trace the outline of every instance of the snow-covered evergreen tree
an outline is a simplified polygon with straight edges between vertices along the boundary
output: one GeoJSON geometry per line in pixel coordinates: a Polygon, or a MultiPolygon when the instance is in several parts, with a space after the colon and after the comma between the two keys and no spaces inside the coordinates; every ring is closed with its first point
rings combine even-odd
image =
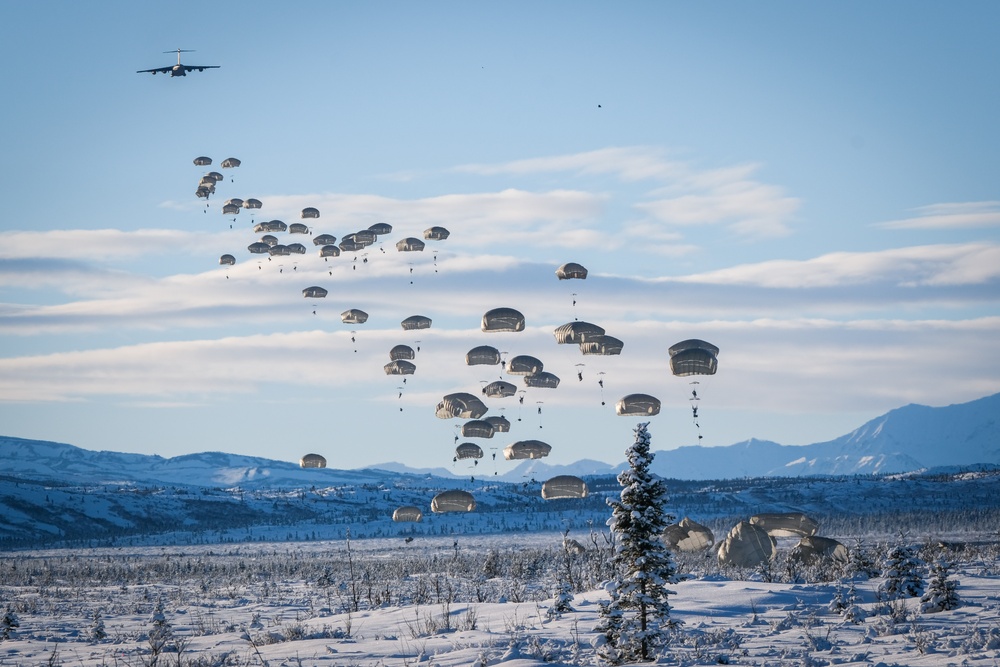
{"type": "Polygon", "coordinates": [[[102,616],[102,608],[97,608],[94,612],[90,629],[90,635],[92,640],[99,641],[107,639],[107,634],[104,622],[102,616]]]}
{"type": "Polygon", "coordinates": [[[2,616],[0,616],[0,641],[10,639],[12,634],[20,625],[20,623],[17,615],[12,608],[8,605],[2,616]]]}
{"type": "Polygon", "coordinates": [[[924,588],[924,582],[921,571],[924,565],[912,547],[902,543],[890,547],[885,560],[883,575],[885,579],[881,589],[886,595],[888,599],[896,599],[906,597],[917,597],[923,594],[924,588]]]}
{"type": "Polygon", "coordinates": [[[937,558],[932,566],[932,577],[927,591],[921,599],[921,611],[925,613],[932,613],[954,609],[962,605],[957,592],[957,582],[949,577],[954,565],[943,554],[937,558]]]}
{"type": "Polygon", "coordinates": [[[151,656],[150,665],[154,667],[157,663],[159,655],[165,650],[172,637],[172,628],[166,618],[162,599],[159,599],[149,621],[151,626],[149,633],[148,640],[151,656]]]}
{"type": "Polygon", "coordinates": [[[666,586],[677,581],[676,567],[672,554],[660,538],[663,530],[674,518],[665,513],[666,483],[649,472],[654,455],[650,451],[650,437],[647,431],[647,423],[640,423],[635,430],[635,443],[625,451],[630,468],[617,476],[622,489],[619,499],[608,499],[613,514],[607,523],[616,539],[611,561],[615,569],[615,578],[608,583],[609,601],[600,606],[601,623],[599,627],[605,641],[600,648],[602,656],[612,664],[652,660],[656,649],[662,645],[664,628],[671,623],[668,596],[673,593],[666,586]]]}

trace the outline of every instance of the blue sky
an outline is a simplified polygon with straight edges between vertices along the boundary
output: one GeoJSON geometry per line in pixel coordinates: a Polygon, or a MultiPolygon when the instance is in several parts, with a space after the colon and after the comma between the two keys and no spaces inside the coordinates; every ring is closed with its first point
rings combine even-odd
{"type": "Polygon", "coordinates": [[[613,415],[613,403],[627,393],[653,393],[664,405],[649,427],[655,450],[693,444],[728,445],[752,436],[797,445],[834,438],[904,403],[946,405],[1000,392],[1000,101],[997,3],[477,3],[4,3],[0,5],[2,176],[4,199],[0,253],[0,434],[162,456],[215,449],[293,461],[313,450],[344,469],[395,460],[415,466],[451,465],[457,421],[435,419],[434,406],[446,392],[479,390],[500,368],[465,366],[464,353],[476,344],[539,357],[563,382],[487,405],[515,423],[512,431],[478,443],[487,449],[534,437],[552,444],[551,462],[621,461],[636,420],[613,415]],[[295,222],[306,205],[321,209],[312,230],[338,236],[387,221],[394,232],[362,255],[323,262],[313,250],[295,260],[261,262],[247,252],[253,219],[295,222]],[[709,340],[721,349],[718,375],[701,379],[699,428],[691,421],[688,379],[670,376],[667,347],[688,337],[709,340]],[[586,357],[553,341],[552,329],[574,318],[594,322],[626,343],[621,357],[586,357]],[[240,158],[206,208],[193,192],[205,169],[191,163],[199,155],[240,158]],[[504,305],[526,314],[525,332],[487,335],[478,329],[483,312],[504,305]],[[391,346],[419,345],[416,374],[404,385],[381,371],[391,346]],[[175,48],[194,49],[182,62],[222,66],[178,79],[135,72],[175,62],[175,48]],[[422,253],[397,253],[394,242],[436,224],[452,232],[422,253]],[[265,206],[230,219],[219,211],[227,197],[259,198],[265,206]],[[571,260],[589,268],[587,281],[557,281],[554,269],[571,260]],[[414,313],[433,318],[432,328],[415,335],[398,324],[414,313]],[[366,325],[344,325],[339,314],[350,307],[370,312],[366,325]],[[300,290],[314,283],[330,290],[325,300],[303,300],[300,290]],[[217,263],[223,252],[239,260],[228,271],[217,263]]]}

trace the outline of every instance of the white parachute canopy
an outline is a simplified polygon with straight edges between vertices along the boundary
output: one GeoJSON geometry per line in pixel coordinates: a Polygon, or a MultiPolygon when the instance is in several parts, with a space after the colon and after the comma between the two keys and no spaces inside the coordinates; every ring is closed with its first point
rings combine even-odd
{"type": "Polygon", "coordinates": [[[670,549],[685,552],[695,552],[702,551],[711,547],[715,540],[714,535],[708,527],[695,522],[685,516],[680,522],[667,526],[663,534],[663,541],[670,549]]]}
{"type": "Polygon", "coordinates": [[[745,521],[742,521],[732,528],[718,549],[718,559],[720,564],[748,568],[753,568],[763,563],[772,561],[776,553],[776,545],[774,540],[765,530],[745,521]]]}
{"type": "Polygon", "coordinates": [[[547,500],[560,499],[575,499],[586,498],[589,492],[588,486],[581,478],[571,475],[560,475],[552,478],[543,483],[541,491],[542,498],[547,500]]]}
{"type": "Polygon", "coordinates": [[[791,512],[787,513],[762,513],[751,517],[748,522],[764,530],[773,537],[803,537],[815,535],[818,531],[819,523],[800,512],[791,512]]]}
{"type": "Polygon", "coordinates": [[[393,514],[392,518],[394,522],[418,522],[422,520],[423,514],[419,507],[411,506],[403,506],[396,509],[393,514]]]}
{"type": "Polygon", "coordinates": [[[475,510],[476,504],[474,497],[468,492],[460,490],[450,490],[438,494],[432,499],[431,506],[431,511],[435,513],[458,512],[470,512],[475,510]]]}
{"type": "Polygon", "coordinates": [[[825,562],[844,564],[848,562],[848,549],[840,542],[831,538],[816,536],[806,536],[789,552],[789,559],[799,561],[807,565],[813,565],[825,562]]]}

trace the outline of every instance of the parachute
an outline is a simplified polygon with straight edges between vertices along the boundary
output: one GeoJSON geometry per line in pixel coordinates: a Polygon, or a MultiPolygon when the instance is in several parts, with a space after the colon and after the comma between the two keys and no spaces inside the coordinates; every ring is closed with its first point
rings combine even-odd
{"type": "Polygon", "coordinates": [[[789,553],[789,560],[802,562],[806,565],[815,565],[825,561],[844,564],[848,561],[848,550],[840,541],[830,538],[815,536],[805,536],[800,541],[789,553]]]}
{"type": "Polygon", "coordinates": [[[618,400],[615,407],[616,414],[620,416],[650,416],[659,414],[661,406],[660,400],[648,394],[630,394],[618,400]]]}
{"type": "Polygon", "coordinates": [[[588,322],[580,321],[575,321],[557,327],[554,332],[555,339],[558,344],[578,344],[586,342],[593,339],[598,339],[605,335],[605,330],[599,326],[588,322]]]}
{"type": "Polygon", "coordinates": [[[560,266],[556,271],[556,275],[559,280],[574,279],[586,279],[588,272],[586,268],[579,264],[573,262],[569,262],[560,266]]]}
{"type": "Polygon", "coordinates": [[[515,375],[529,375],[541,373],[543,369],[543,363],[536,358],[528,355],[517,355],[508,361],[507,368],[507,373],[515,375]]]}
{"type": "Polygon", "coordinates": [[[274,256],[287,256],[291,254],[289,247],[281,244],[277,244],[270,246],[268,251],[269,255],[274,256]]]}
{"type": "Polygon", "coordinates": [[[587,497],[589,490],[585,482],[578,477],[570,475],[561,475],[552,478],[543,483],[541,492],[542,498],[547,500],[562,499],[577,499],[587,497]]]}
{"type": "Polygon", "coordinates": [[[222,161],[220,165],[223,168],[233,168],[241,166],[241,161],[233,156],[222,161]]]}
{"type": "Polygon", "coordinates": [[[496,308],[487,312],[483,315],[481,329],[485,332],[516,332],[523,331],[525,324],[525,319],[523,314],[516,310],[511,308],[496,308]]]}
{"type": "Polygon", "coordinates": [[[621,340],[608,335],[592,337],[588,336],[586,341],[579,343],[579,347],[582,354],[587,355],[603,355],[607,356],[614,355],[620,355],[623,348],[623,343],[621,340]]]}
{"type": "Polygon", "coordinates": [[[238,208],[243,208],[244,200],[237,198],[230,198],[223,204],[228,205],[232,205],[238,208]]]}
{"type": "Polygon", "coordinates": [[[764,513],[753,516],[748,520],[751,524],[764,530],[773,537],[805,537],[815,535],[818,530],[819,523],[802,513],[791,512],[789,513],[764,513]]]}
{"type": "Polygon", "coordinates": [[[259,241],[249,245],[248,248],[249,252],[253,254],[268,254],[271,246],[264,242],[259,241]]]}
{"type": "Polygon", "coordinates": [[[524,380],[525,385],[529,387],[542,388],[557,388],[560,382],[560,378],[552,373],[545,371],[541,372],[525,375],[524,380]]]}
{"type": "Polygon", "coordinates": [[[463,424],[461,428],[461,433],[463,437],[493,438],[494,433],[494,429],[492,424],[488,421],[477,419],[473,419],[463,424]]]}
{"type": "Polygon", "coordinates": [[[401,323],[401,327],[405,330],[414,330],[430,328],[432,321],[430,318],[418,315],[414,315],[406,318],[401,323]]]}
{"type": "Polygon", "coordinates": [[[329,244],[321,247],[319,254],[320,256],[325,258],[332,257],[339,257],[341,253],[340,249],[337,245],[329,244]]]}
{"type": "Polygon", "coordinates": [[[395,345],[391,350],[389,354],[391,360],[411,360],[415,358],[415,352],[409,345],[395,345]]]}
{"type": "Polygon", "coordinates": [[[707,527],[685,517],[678,523],[672,524],[666,527],[663,533],[663,541],[670,549],[683,552],[697,552],[710,548],[714,543],[714,533],[707,527]]]}
{"type": "Polygon", "coordinates": [[[288,249],[290,254],[305,254],[306,248],[303,244],[299,243],[291,243],[286,246],[288,249]]]}
{"type": "Polygon", "coordinates": [[[436,408],[435,413],[438,418],[447,419],[455,418],[472,419],[478,419],[487,413],[488,409],[478,397],[469,393],[459,392],[445,395],[436,408]]]}
{"type": "Polygon", "coordinates": [[[318,454],[311,453],[303,456],[300,460],[300,466],[303,468],[325,468],[327,464],[326,458],[318,454]]]}
{"type": "Polygon", "coordinates": [[[384,372],[388,375],[411,375],[415,373],[416,365],[409,361],[402,359],[396,359],[383,366],[384,372]]]}
{"type": "Polygon", "coordinates": [[[775,540],[765,530],[745,521],[742,521],[732,528],[718,550],[718,560],[721,565],[730,565],[747,568],[752,568],[774,559],[776,552],[775,540]]]}
{"type": "Polygon", "coordinates": [[[490,383],[483,388],[483,393],[490,398],[504,398],[512,396],[516,394],[517,390],[516,386],[506,381],[499,380],[490,383]]]}
{"type": "Polygon", "coordinates": [[[243,207],[247,209],[258,209],[262,208],[262,203],[260,200],[253,198],[249,198],[243,202],[243,207]]]}
{"type": "Polygon", "coordinates": [[[444,240],[449,237],[450,233],[446,228],[438,226],[433,226],[423,232],[424,239],[431,240],[444,240]]]}
{"type": "Polygon", "coordinates": [[[493,433],[510,432],[511,422],[501,415],[489,416],[483,420],[487,422],[493,427],[493,433]]]}
{"type": "Polygon", "coordinates": [[[318,246],[331,245],[335,244],[337,240],[335,236],[328,234],[321,234],[314,237],[313,240],[314,245],[318,246]]]}
{"type": "Polygon", "coordinates": [[[288,232],[291,234],[309,234],[309,227],[302,223],[292,223],[288,228],[288,232]]]}
{"type": "Polygon", "coordinates": [[[206,173],[202,180],[211,179],[215,183],[221,182],[225,178],[221,173],[214,171],[206,173]]]}
{"type": "Polygon", "coordinates": [[[431,506],[431,511],[435,513],[458,512],[470,512],[475,510],[476,504],[474,497],[468,492],[460,490],[450,490],[438,494],[432,499],[431,506]]]}
{"type": "Polygon", "coordinates": [[[242,206],[231,203],[227,203],[223,205],[222,212],[223,215],[235,215],[239,213],[242,206]]]}
{"type": "Polygon", "coordinates": [[[223,254],[219,260],[219,265],[235,265],[236,261],[235,257],[230,254],[223,254]]]}
{"type": "Polygon", "coordinates": [[[387,223],[375,223],[368,228],[368,230],[377,236],[380,236],[388,234],[392,232],[392,226],[387,223]]]}
{"type": "Polygon", "coordinates": [[[675,344],[669,348],[670,366],[673,375],[678,376],[703,375],[713,375],[717,372],[719,348],[705,341],[697,339],[689,339],[675,344]]]}
{"type": "Polygon", "coordinates": [[[319,218],[320,214],[319,210],[313,207],[307,207],[301,210],[300,217],[303,219],[312,219],[319,218]]]}
{"type": "Polygon", "coordinates": [[[325,298],[329,292],[326,289],[319,286],[311,286],[303,289],[303,298],[325,298]]]}
{"type": "Polygon", "coordinates": [[[396,247],[397,251],[404,252],[423,251],[425,247],[425,243],[421,240],[414,237],[408,237],[397,242],[396,247]]]}
{"type": "Polygon", "coordinates": [[[496,365],[501,363],[501,356],[499,351],[495,347],[483,345],[472,348],[466,355],[466,365],[496,365]]]}
{"type": "Polygon", "coordinates": [[[260,242],[266,243],[269,247],[273,247],[273,246],[278,244],[278,239],[270,234],[266,234],[260,238],[260,242]]]}
{"type": "Polygon", "coordinates": [[[256,233],[268,233],[283,232],[287,231],[287,224],[280,220],[270,220],[272,221],[261,222],[256,224],[252,230],[256,233]]]}
{"type": "Polygon", "coordinates": [[[418,507],[412,506],[402,506],[393,511],[392,520],[395,522],[420,522],[423,517],[423,513],[418,507]]]}
{"type": "Polygon", "coordinates": [[[350,309],[341,313],[342,322],[346,324],[362,324],[366,322],[369,316],[365,311],[358,309],[350,309]]]}
{"type": "Polygon", "coordinates": [[[193,161],[194,166],[208,166],[212,164],[212,159],[208,157],[204,156],[198,156],[193,161]]]}
{"type": "Polygon", "coordinates": [[[541,441],[535,440],[525,440],[523,441],[518,441],[507,446],[503,452],[506,460],[538,459],[549,455],[551,450],[551,446],[541,441]]]}
{"type": "Polygon", "coordinates": [[[464,442],[456,447],[456,458],[459,460],[470,459],[468,458],[478,459],[483,457],[484,453],[480,446],[470,442],[464,442]]]}

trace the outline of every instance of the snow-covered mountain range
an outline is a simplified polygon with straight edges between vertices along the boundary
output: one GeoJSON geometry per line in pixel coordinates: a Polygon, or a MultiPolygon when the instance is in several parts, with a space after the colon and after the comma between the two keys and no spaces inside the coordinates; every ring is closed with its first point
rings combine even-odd
{"type": "MultiPolygon", "coordinates": [[[[753,439],[723,447],[688,446],[656,452],[652,470],[665,478],[699,480],[773,476],[838,475],[905,472],[947,466],[1000,465],[1000,393],[962,404],[939,407],[911,405],[895,409],[836,439],[804,446],[785,446],[773,442],[753,439]]],[[[459,475],[445,468],[417,469],[389,462],[354,471],[303,469],[293,463],[220,452],[208,452],[165,458],[159,456],[85,450],[71,445],[0,436],[0,474],[92,484],[112,482],[220,487],[273,487],[347,483],[379,483],[385,476],[379,470],[401,474],[454,480],[468,477],[466,471],[459,475]]],[[[552,465],[541,459],[522,463],[494,480],[518,483],[531,478],[541,480],[560,474],[587,476],[617,474],[626,464],[609,465],[595,460],[582,460],[566,465],[552,465]]]]}

